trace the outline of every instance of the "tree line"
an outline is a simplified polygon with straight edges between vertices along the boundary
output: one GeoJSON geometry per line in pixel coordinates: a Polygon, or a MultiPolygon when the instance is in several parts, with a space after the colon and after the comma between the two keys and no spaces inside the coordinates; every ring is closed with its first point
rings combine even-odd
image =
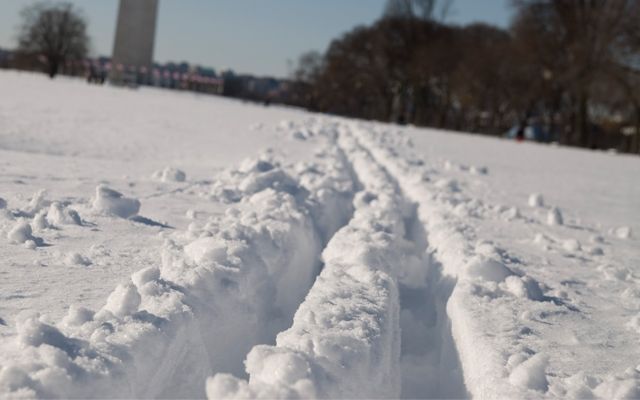
{"type": "Polygon", "coordinates": [[[549,134],[549,139],[563,144],[591,148],[616,148],[621,151],[640,153],[640,0],[513,0],[514,16],[508,29],[480,23],[460,26],[445,23],[439,14],[444,15],[451,3],[432,0],[389,0],[382,18],[370,26],[358,27],[332,42],[325,53],[309,52],[302,56],[294,73],[294,102],[311,110],[359,118],[405,123],[500,136],[510,129],[523,133],[528,127],[535,126],[549,134]]]}

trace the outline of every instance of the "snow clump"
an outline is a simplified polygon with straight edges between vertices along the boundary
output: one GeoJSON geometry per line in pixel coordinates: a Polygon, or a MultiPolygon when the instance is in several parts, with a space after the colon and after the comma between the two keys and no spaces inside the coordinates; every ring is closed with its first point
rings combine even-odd
{"type": "Polygon", "coordinates": [[[49,224],[54,225],[82,225],[82,221],[78,213],[74,210],[64,206],[58,202],[53,202],[50,206],[46,217],[49,224]]]}
{"type": "Polygon", "coordinates": [[[80,254],[75,252],[70,252],[65,258],[65,264],[69,266],[87,266],[91,264],[91,260],[90,260],[86,257],[80,254]]]}
{"type": "Polygon", "coordinates": [[[632,231],[630,227],[626,226],[622,226],[617,228],[613,230],[614,235],[618,238],[621,239],[627,239],[631,238],[632,234],[632,231]]]}
{"type": "Polygon", "coordinates": [[[547,224],[550,225],[563,225],[563,217],[561,211],[557,208],[555,207],[550,210],[549,211],[547,215],[547,224]]]}
{"type": "Polygon", "coordinates": [[[509,382],[513,385],[518,387],[530,389],[543,392],[546,392],[548,388],[548,383],[545,371],[548,364],[548,356],[538,353],[514,368],[509,377],[509,382]]]}
{"type": "Polygon", "coordinates": [[[32,227],[28,222],[24,220],[19,220],[14,226],[7,234],[9,241],[15,244],[23,244],[29,241],[35,242],[36,240],[32,233],[32,227]]]}
{"type": "Polygon", "coordinates": [[[141,205],[139,200],[131,198],[124,197],[121,193],[109,188],[104,185],[99,185],[96,189],[96,196],[93,203],[93,209],[98,212],[123,218],[128,218],[137,215],[141,205]]]}
{"type": "Polygon", "coordinates": [[[543,207],[544,205],[544,199],[542,195],[537,193],[534,193],[529,196],[528,203],[530,207],[543,207]]]}
{"type": "Polygon", "coordinates": [[[22,209],[24,213],[30,216],[34,216],[40,210],[49,206],[50,202],[45,198],[46,194],[46,189],[42,189],[34,194],[26,208],[22,209]]]}
{"type": "Polygon", "coordinates": [[[162,170],[154,172],[152,176],[153,179],[163,182],[184,182],[186,179],[186,173],[182,170],[170,167],[167,167],[162,170]]]}

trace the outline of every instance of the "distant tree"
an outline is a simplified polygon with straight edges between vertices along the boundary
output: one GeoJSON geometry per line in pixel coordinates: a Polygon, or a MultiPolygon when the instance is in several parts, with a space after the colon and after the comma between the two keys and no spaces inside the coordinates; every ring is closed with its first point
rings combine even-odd
{"type": "Polygon", "coordinates": [[[89,38],[87,34],[87,24],[82,14],[69,3],[52,4],[44,3],[39,3],[25,8],[21,11],[22,21],[19,34],[19,51],[29,54],[36,54],[43,57],[46,65],[48,75],[53,78],[59,73],[61,65],[70,60],[84,59],[87,55],[89,46],[89,38]]]}
{"type": "Polygon", "coordinates": [[[527,56],[524,60],[534,71],[532,85],[541,88],[547,87],[548,98],[538,96],[538,100],[547,100],[547,108],[556,109],[562,117],[563,127],[561,142],[589,147],[595,146],[592,112],[596,104],[600,107],[604,105],[600,99],[595,98],[595,90],[604,78],[611,83],[617,82],[629,96],[628,101],[632,101],[633,89],[629,89],[630,76],[638,73],[638,43],[640,20],[640,2],[636,0],[597,0],[585,1],[563,0],[514,0],[518,12],[513,26],[517,47],[527,56]]]}
{"type": "Polygon", "coordinates": [[[323,68],[324,56],[320,53],[316,51],[310,51],[301,55],[291,77],[294,83],[291,90],[294,104],[308,107],[314,110],[318,105],[318,86],[321,72],[323,68]]]}

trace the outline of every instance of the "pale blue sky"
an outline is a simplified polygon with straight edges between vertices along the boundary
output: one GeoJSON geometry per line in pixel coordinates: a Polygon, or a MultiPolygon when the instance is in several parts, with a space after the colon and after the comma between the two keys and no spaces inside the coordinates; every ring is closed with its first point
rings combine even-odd
{"type": "MultiPolygon", "coordinates": [[[[155,58],[159,61],[186,61],[219,69],[231,68],[238,72],[242,72],[283,77],[288,74],[288,60],[296,60],[301,53],[310,50],[324,51],[331,40],[357,25],[370,24],[380,16],[386,0],[160,0],[159,21],[155,52],[155,58]]],[[[82,9],[89,20],[89,31],[92,38],[94,55],[110,55],[113,41],[118,0],[68,0],[82,9]]],[[[488,22],[502,26],[508,26],[510,15],[509,0],[455,0],[448,21],[463,24],[476,21],[488,22]]],[[[36,0],[0,0],[0,47],[14,48],[16,28],[19,23],[19,10],[36,0]]]]}

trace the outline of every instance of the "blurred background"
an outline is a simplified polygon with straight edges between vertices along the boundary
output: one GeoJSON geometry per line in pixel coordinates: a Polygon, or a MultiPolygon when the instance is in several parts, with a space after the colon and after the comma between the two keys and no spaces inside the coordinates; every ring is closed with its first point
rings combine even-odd
{"type": "Polygon", "coordinates": [[[84,79],[93,84],[113,84],[131,87],[152,86],[232,97],[266,104],[285,104],[330,114],[550,143],[640,154],[640,0],[326,0],[321,2],[308,0],[240,1],[236,0],[139,0],[140,15],[122,6],[135,0],[48,2],[5,0],[0,5],[0,68],[40,71],[54,78],[61,74],[84,79]]]}

